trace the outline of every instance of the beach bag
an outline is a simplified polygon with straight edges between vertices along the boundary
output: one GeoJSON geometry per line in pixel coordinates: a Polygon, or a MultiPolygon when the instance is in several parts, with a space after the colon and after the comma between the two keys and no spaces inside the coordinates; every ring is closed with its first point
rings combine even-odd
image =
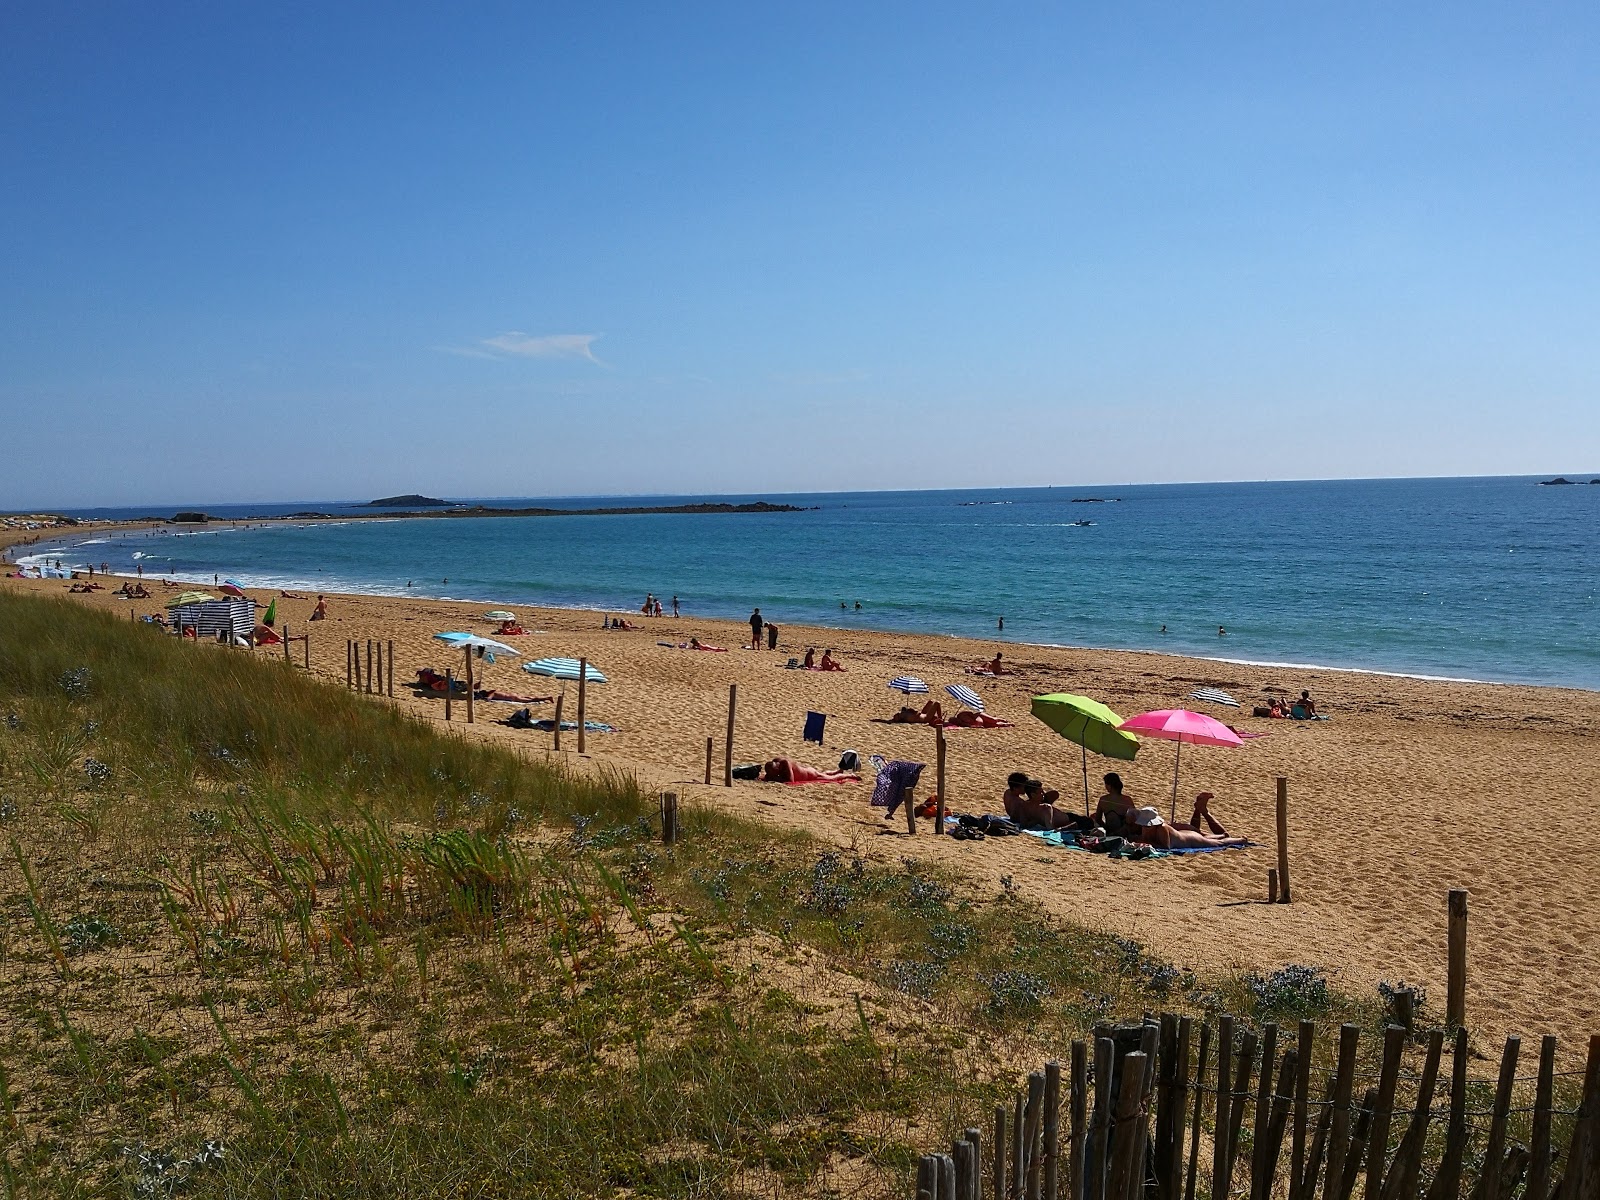
{"type": "Polygon", "coordinates": [[[845,750],[840,758],[838,771],[855,772],[860,769],[860,760],[858,752],[854,750],[845,750]]]}
{"type": "Polygon", "coordinates": [[[740,764],[733,767],[732,774],[733,778],[744,780],[752,780],[759,779],[761,768],[761,764],[740,764]]]}

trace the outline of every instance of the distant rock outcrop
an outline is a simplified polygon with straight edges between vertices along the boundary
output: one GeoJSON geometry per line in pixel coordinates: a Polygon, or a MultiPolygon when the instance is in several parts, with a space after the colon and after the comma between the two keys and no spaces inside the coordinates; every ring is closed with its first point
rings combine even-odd
{"type": "Polygon", "coordinates": [[[195,511],[176,512],[169,523],[208,523],[210,518],[207,513],[195,511]]]}
{"type": "Polygon", "coordinates": [[[364,507],[396,508],[401,507],[450,507],[453,502],[417,494],[406,494],[373,500],[366,503],[364,507]]]}
{"type": "Polygon", "coordinates": [[[1540,481],[1540,486],[1569,486],[1575,482],[1564,477],[1558,477],[1548,480],[1540,481]]]}

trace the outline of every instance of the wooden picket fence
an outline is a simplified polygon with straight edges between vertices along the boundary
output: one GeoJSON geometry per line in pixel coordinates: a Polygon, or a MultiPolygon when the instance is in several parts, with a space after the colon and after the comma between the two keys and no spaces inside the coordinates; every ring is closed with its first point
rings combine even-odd
{"type": "Polygon", "coordinates": [[[1507,1038],[1490,1107],[1471,1108],[1474,1091],[1482,1105],[1488,1085],[1468,1078],[1469,1047],[1465,1030],[1455,1030],[1448,1104],[1434,1107],[1447,1035],[1440,1029],[1426,1034],[1420,1071],[1414,1063],[1420,1040],[1399,1025],[1387,1027],[1376,1077],[1358,1094],[1359,1026],[1342,1025],[1331,1070],[1315,1068],[1316,1028],[1308,1020],[1285,1032],[1267,1023],[1259,1034],[1224,1015],[1215,1026],[1167,1014],[1140,1024],[1098,1027],[1092,1042],[1073,1041],[1063,1100],[1063,1065],[1053,1061],[1029,1075],[1025,1092],[994,1110],[992,1137],[969,1127],[946,1154],[923,1155],[917,1169],[915,1200],[1223,1200],[1351,1200],[1360,1184],[1362,1200],[1600,1200],[1600,1035],[1589,1040],[1586,1070],[1556,1072],[1557,1038],[1543,1037],[1532,1088],[1531,1104],[1516,1106],[1520,1038],[1507,1038]],[[1557,1079],[1582,1078],[1581,1103],[1560,1109],[1557,1079]]]}

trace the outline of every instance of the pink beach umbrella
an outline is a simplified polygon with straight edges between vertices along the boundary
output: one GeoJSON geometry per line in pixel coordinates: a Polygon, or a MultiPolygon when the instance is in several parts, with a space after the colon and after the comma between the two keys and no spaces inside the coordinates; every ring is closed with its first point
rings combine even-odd
{"type": "Polygon", "coordinates": [[[1153,711],[1137,715],[1123,722],[1119,728],[1130,733],[1178,742],[1175,762],[1171,819],[1175,821],[1175,812],[1182,744],[1236,747],[1243,745],[1242,739],[1228,726],[1204,714],[1184,709],[1153,711]]]}

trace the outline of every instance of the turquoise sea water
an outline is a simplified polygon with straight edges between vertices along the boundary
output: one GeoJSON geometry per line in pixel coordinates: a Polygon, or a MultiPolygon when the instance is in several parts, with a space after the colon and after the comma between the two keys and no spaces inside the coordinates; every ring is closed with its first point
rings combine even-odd
{"type": "MultiPolygon", "coordinates": [[[[413,593],[488,601],[637,610],[646,592],[680,599],[686,613],[743,619],[755,605],[777,622],[995,637],[998,617],[1005,617],[1003,640],[1167,651],[1210,657],[1600,688],[1600,486],[1542,487],[1526,477],[1222,484],[746,497],[539,501],[575,507],[759,498],[815,507],[799,513],[460,519],[277,525],[190,535],[99,539],[80,548],[71,539],[31,549],[129,572],[138,552],[147,572],[209,582],[214,573],[265,586],[385,593],[413,593]]],[[[208,512],[233,518],[339,506],[303,502],[208,512]]]]}

